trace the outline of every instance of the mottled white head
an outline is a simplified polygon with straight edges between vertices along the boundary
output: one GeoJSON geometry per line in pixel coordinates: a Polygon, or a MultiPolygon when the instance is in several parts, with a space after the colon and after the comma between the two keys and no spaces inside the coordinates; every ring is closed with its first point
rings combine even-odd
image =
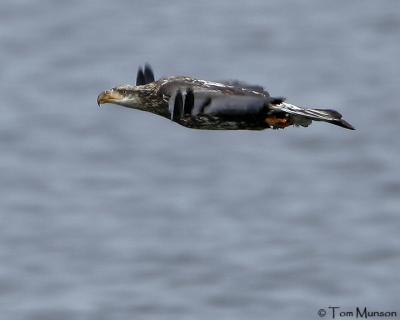
{"type": "Polygon", "coordinates": [[[146,95],[146,90],[143,86],[121,85],[105,91],[100,94],[97,99],[97,102],[99,106],[102,104],[108,103],[115,104],[131,108],[138,109],[142,109],[142,102],[143,102],[142,98],[145,93],[146,95]]]}

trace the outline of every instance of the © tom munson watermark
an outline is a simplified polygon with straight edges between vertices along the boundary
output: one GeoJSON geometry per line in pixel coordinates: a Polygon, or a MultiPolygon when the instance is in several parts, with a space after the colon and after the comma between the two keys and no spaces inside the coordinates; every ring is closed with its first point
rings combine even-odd
{"type": "Polygon", "coordinates": [[[322,308],[318,310],[318,316],[322,318],[326,317],[334,319],[347,318],[362,318],[366,319],[371,318],[379,318],[394,319],[398,318],[398,312],[396,311],[371,310],[366,307],[355,307],[354,309],[350,309],[344,310],[337,306],[330,306],[326,308],[322,308]]]}

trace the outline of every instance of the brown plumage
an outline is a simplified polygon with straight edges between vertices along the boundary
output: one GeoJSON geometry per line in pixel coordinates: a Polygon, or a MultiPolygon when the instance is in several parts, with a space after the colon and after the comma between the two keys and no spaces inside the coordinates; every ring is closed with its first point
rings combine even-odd
{"type": "Polygon", "coordinates": [[[283,97],[271,97],[269,93],[260,86],[251,85],[238,81],[230,81],[214,82],[179,76],[155,80],[153,71],[147,63],[144,68],[138,68],[136,86],[124,85],[102,92],[98,97],[98,104],[111,103],[156,114],[169,119],[186,127],[198,129],[219,130],[260,130],[270,128],[284,128],[291,125],[307,127],[313,121],[323,121],[349,129],[355,130],[349,123],[342,119],[342,115],[336,110],[303,108],[287,103],[283,97]]]}

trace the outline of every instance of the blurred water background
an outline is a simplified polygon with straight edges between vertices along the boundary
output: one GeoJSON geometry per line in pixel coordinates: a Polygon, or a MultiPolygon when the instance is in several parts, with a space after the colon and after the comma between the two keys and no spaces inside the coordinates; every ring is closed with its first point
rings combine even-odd
{"type": "Polygon", "coordinates": [[[400,172],[399,168],[400,76],[400,2],[395,0],[272,1],[55,1],[1,0],[0,13],[0,320],[45,319],[317,319],[317,309],[331,305],[349,309],[357,306],[400,311],[400,172]],[[147,61],[153,65],[157,76],[186,75],[212,80],[237,78],[265,86],[274,95],[285,95],[292,104],[336,108],[358,129],[354,132],[319,122],[310,127],[258,132],[210,132],[189,130],[153,115],[114,106],[96,107],[97,93],[121,83],[134,83],[137,66],[147,61]]]}

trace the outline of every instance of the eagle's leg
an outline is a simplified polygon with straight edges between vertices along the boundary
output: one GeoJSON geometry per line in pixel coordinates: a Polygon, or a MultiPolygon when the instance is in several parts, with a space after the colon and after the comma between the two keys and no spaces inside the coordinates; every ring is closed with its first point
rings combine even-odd
{"type": "Polygon", "coordinates": [[[292,119],[291,119],[285,115],[269,115],[269,116],[265,118],[265,121],[269,126],[270,127],[274,129],[278,128],[282,128],[282,129],[293,124],[293,123],[292,119]]]}

